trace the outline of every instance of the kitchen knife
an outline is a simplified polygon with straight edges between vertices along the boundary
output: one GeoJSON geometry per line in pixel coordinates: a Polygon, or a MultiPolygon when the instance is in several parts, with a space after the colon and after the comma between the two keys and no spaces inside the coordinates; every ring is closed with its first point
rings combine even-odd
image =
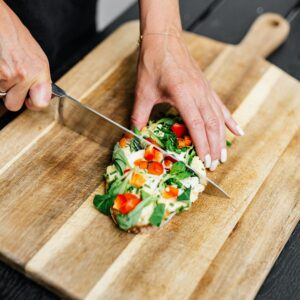
{"type": "Polygon", "coordinates": [[[52,94],[63,99],[69,99],[68,103],[61,104],[60,107],[65,110],[64,115],[61,114],[61,118],[64,124],[78,132],[82,134],[91,138],[97,142],[105,142],[108,138],[114,142],[121,137],[121,133],[128,133],[134,136],[142,142],[142,144],[151,145],[161,152],[164,157],[170,157],[174,160],[183,162],[189,170],[196,174],[196,175],[209,183],[224,195],[229,198],[231,197],[220,187],[214,182],[212,180],[201,174],[181,160],[158,146],[154,145],[148,141],[122,125],[96,110],[86,105],[69,95],[61,88],[52,82],[52,94]],[[86,111],[82,113],[75,113],[74,109],[86,111]],[[115,128],[117,128],[119,132],[115,137],[115,128]],[[80,126],[77,125],[80,123],[87,123],[80,126]],[[94,126],[96,122],[98,124],[96,128],[94,126]],[[70,106],[66,109],[66,104],[70,106]],[[97,119],[94,121],[91,119],[97,119]],[[110,128],[112,125],[114,128],[110,128]],[[68,116],[65,115],[67,112],[68,116]],[[76,117],[80,116],[79,119],[76,117]]]}
{"type": "MultiPolygon", "coordinates": [[[[61,88],[52,82],[52,94],[60,98],[59,107],[59,121],[68,127],[81,134],[90,138],[99,144],[109,144],[113,145],[117,139],[119,139],[122,134],[128,133],[134,136],[142,142],[142,144],[151,145],[161,152],[164,157],[170,157],[174,160],[183,162],[189,170],[196,174],[199,178],[204,180],[209,183],[225,196],[231,198],[225,191],[209,178],[201,174],[181,160],[156,145],[154,145],[148,141],[122,125],[96,110],[82,103],[78,100],[69,95],[61,88]],[[68,99],[68,102],[64,101],[68,99]]],[[[112,150],[108,147],[103,155],[110,156],[112,150]]],[[[5,97],[6,93],[4,92],[0,92],[0,98],[5,97]]]]}

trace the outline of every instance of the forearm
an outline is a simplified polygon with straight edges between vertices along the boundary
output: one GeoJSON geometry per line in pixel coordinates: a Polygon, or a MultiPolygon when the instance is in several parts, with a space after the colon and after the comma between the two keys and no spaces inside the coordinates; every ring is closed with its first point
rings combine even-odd
{"type": "Polygon", "coordinates": [[[179,35],[182,30],[179,8],[179,0],[139,0],[140,8],[140,28],[141,34],[152,33],[165,33],[179,35]]]}

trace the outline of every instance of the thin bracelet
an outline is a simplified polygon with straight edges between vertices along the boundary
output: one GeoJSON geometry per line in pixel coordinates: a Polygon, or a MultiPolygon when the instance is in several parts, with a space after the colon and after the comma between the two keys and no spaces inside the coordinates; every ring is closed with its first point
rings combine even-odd
{"type": "Polygon", "coordinates": [[[145,36],[150,35],[155,35],[168,36],[176,38],[180,38],[179,36],[165,32],[160,32],[162,33],[146,33],[142,35],[141,34],[138,41],[138,45],[140,45],[145,36]]]}

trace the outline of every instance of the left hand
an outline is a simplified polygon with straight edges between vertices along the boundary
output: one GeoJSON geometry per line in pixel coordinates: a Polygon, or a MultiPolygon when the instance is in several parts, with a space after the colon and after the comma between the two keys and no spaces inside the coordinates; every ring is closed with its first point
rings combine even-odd
{"type": "Polygon", "coordinates": [[[175,107],[179,112],[187,126],[199,156],[204,162],[206,167],[215,170],[219,162],[225,162],[227,158],[225,131],[225,125],[234,135],[243,135],[243,131],[233,119],[227,109],[214,91],[194,60],[191,56],[183,40],[179,37],[164,35],[145,35],[141,45],[137,78],[135,103],[131,119],[133,124],[139,128],[144,127],[148,121],[153,106],[163,102],[168,103],[175,107]]]}

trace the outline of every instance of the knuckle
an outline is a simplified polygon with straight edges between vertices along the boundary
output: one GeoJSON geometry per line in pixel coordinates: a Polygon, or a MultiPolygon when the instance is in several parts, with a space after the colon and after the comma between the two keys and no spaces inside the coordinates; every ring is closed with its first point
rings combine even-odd
{"type": "Polygon", "coordinates": [[[132,115],[130,119],[132,124],[139,124],[141,122],[140,117],[136,115],[132,115]]]}
{"type": "Polygon", "coordinates": [[[175,84],[171,86],[170,85],[169,91],[170,89],[170,94],[178,97],[182,97],[186,92],[187,88],[188,90],[188,86],[185,82],[182,82],[175,84]]]}
{"type": "Polygon", "coordinates": [[[195,118],[191,120],[190,123],[191,129],[196,129],[200,127],[204,126],[204,123],[202,119],[200,118],[195,118]]]}
{"type": "Polygon", "coordinates": [[[217,131],[220,127],[220,122],[218,118],[216,117],[211,117],[207,119],[205,123],[206,123],[206,127],[210,130],[217,131]]]}
{"type": "Polygon", "coordinates": [[[10,81],[13,78],[12,73],[10,69],[7,64],[3,63],[1,63],[0,66],[0,80],[6,81],[10,81]]]}
{"type": "Polygon", "coordinates": [[[26,79],[28,73],[25,67],[20,65],[21,66],[17,66],[15,70],[15,77],[22,81],[26,79]]]}

